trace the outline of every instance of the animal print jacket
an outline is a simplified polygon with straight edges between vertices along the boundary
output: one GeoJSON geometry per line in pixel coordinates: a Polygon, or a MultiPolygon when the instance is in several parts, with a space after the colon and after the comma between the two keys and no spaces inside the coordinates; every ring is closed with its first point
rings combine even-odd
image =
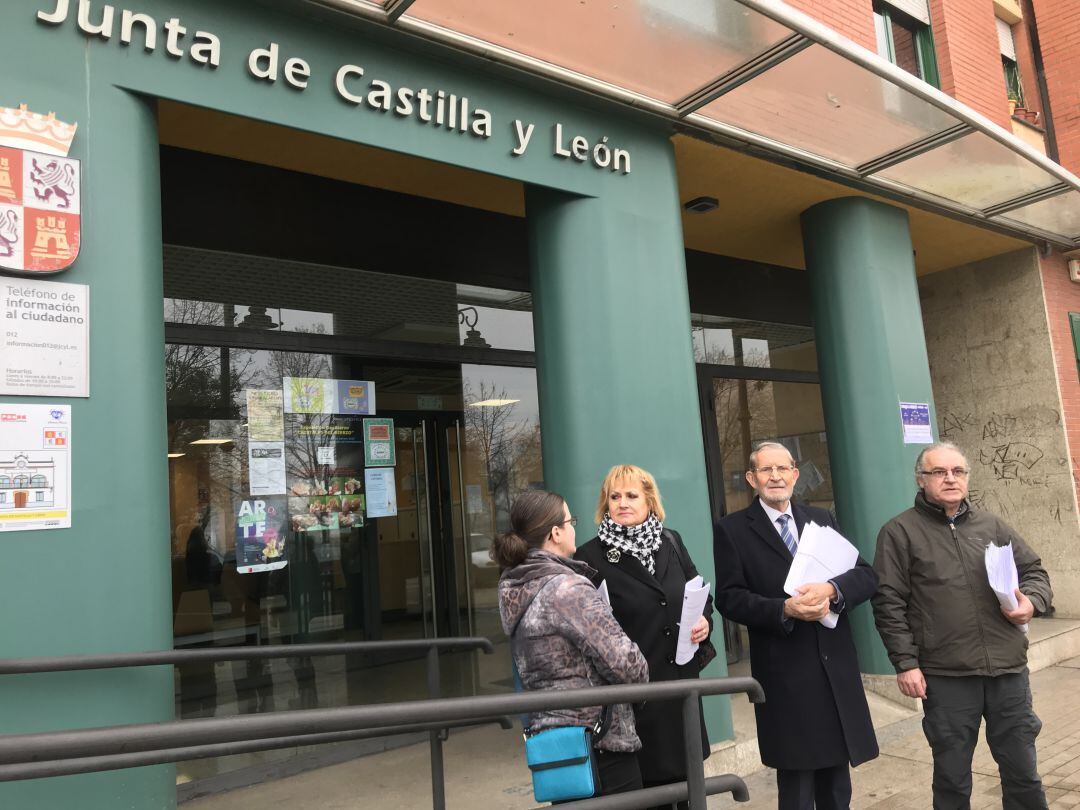
{"type": "MultiPolygon", "coordinates": [[[[648,682],[648,666],[639,648],[626,636],[588,577],[595,572],[587,564],[533,548],[522,564],[503,572],[498,586],[502,628],[511,638],[514,658],[524,689],[570,689],[610,684],[648,682]]],[[[633,709],[627,704],[618,704],[613,707],[611,726],[597,747],[607,751],[634,752],[642,747],[635,728],[633,709]]],[[[576,708],[531,714],[528,719],[530,730],[564,726],[593,726],[600,716],[600,707],[576,708]]]]}

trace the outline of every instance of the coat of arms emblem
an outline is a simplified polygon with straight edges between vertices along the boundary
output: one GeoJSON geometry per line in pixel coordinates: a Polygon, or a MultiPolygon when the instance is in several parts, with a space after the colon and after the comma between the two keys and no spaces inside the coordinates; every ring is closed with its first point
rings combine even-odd
{"type": "Polygon", "coordinates": [[[26,275],[49,274],[63,270],[74,262],[79,252],[81,211],[80,204],[81,175],[79,161],[67,156],[77,125],[60,122],[52,112],[46,116],[30,112],[24,104],[17,109],[0,107],[0,270],[26,275]]]}

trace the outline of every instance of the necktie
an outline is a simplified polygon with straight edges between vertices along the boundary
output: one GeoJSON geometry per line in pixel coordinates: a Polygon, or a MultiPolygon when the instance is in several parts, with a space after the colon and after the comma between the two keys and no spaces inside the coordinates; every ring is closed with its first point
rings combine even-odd
{"type": "Polygon", "coordinates": [[[786,546],[794,557],[797,547],[797,542],[792,532],[789,524],[791,519],[789,515],[783,514],[776,519],[780,526],[780,532],[781,538],[786,546]]]}

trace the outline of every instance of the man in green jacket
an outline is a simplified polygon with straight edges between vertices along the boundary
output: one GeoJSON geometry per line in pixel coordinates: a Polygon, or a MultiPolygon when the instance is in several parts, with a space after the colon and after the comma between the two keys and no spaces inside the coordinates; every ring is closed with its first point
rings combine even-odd
{"type": "Polygon", "coordinates": [[[968,809],[972,784],[971,765],[982,719],[986,718],[988,744],[999,768],[1005,810],[1048,807],[1036,763],[1035,739],[1042,725],[1032,709],[1028,678],[1026,625],[1036,611],[1045,612],[1053,599],[1048,577],[1038,557],[1016,532],[992,513],[971,507],[967,500],[970,466],[957,446],[944,442],[924,448],[915,465],[918,492],[914,506],[887,522],[879,533],[874,567],[879,577],[879,590],[872,600],[876,624],[897,675],[898,688],[904,695],[923,699],[923,727],[934,756],[933,803],[935,810],[968,809]],[[1001,546],[1011,543],[1019,577],[1015,609],[1002,608],[988,583],[984,552],[990,543],[1001,546]]]}

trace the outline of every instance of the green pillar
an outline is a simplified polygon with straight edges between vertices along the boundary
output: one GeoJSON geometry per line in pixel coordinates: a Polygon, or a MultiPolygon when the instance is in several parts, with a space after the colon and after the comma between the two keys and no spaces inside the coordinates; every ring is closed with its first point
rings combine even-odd
{"type": "MultiPolygon", "coordinates": [[[[907,214],[901,209],[859,196],[823,202],[802,213],[802,227],[807,268],[810,275],[821,388],[838,518],[842,528],[866,559],[872,560],[879,528],[890,518],[912,505],[915,488],[912,468],[922,445],[904,443],[899,410],[899,401],[929,403],[934,426],[932,390],[907,214]]],[[[875,628],[869,603],[854,610],[852,623],[863,672],[892,674],[893,670],[875,628]]]]}
{"type": "MultiPolygon", "coordinates": [[[[95,130],[87,121],[80,54],[75,54],[75,69],[55,79],[52,92],[16,92],[14,98],[28,98],[36,111],[74,110],[80,125],[71,154],[83,160],[82,248],[73,268],[49,280],[90,285],[90,398],[58,400],[72,404],[72,528],[1,535],[0,589],[7,618],[0,625],[0,656],[21,657],[171,649],[170,557],[164,389],[160,192],[156,122],[152,103],[111,86],[98,88],[93,112],[109,125],[95,130]]],[[[173,673],[170,667],[0,677],[0,734],[173,720],[173,673]]],[[[175,806],[175,769],[172,765],[0,784],[0,807],[95,810],[170,808],[175,806]]],[[[46,404],[51,398],[4,398],[46,404]]]]}
{"type": "MultiPolygon", "coordinates": [[[[530,186],[526,192],[545,479],[548,487],[566,497],[574,514],[580,517],[579,544],[595,535],[593,517],[603,476],[615,463],[633,463],[650,471],[658,481],[667,514],[666,523],[680,532],[703,577],[713,580],[712,533],[691,338],[687,284],[674,167],[666,137],[646,161],[636,155],[636,166],[652,163],[649,177],[635,176],[634,192],[593,199],[530,186]]],[[[712,697],[703,703],[712,741],[732,737],[729,700],[712,697]]],[[[726,675],[721,632],[713,635],[720,654],[707,675],[726,675]]]]}

